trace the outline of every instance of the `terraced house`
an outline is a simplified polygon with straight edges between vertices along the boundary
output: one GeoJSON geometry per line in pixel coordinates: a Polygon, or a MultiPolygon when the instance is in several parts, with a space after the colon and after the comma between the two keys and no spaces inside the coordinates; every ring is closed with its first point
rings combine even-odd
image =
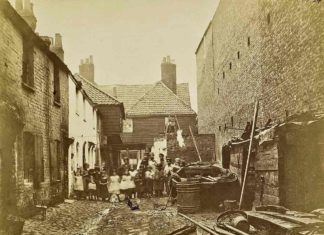
{"type": "Polygon", "coordinates": [[[1,142],[0,151],[1,163],[0,167],[1,177],[0,187],[1,191],[1,215],[6,215],[6,211],[32,212],[35,205],[52,204],[63,200],[65,192],[66,177],[65,172],[65,156],[67,156],[68,146],[67,142],[68,136],[68,82],[71,72],[63,62],[64,54],[61,36],[57,34],[54,41],[51,37],[40,37],[34,32],[37,21],[33,13],[32,4],[27,0],[23,5],[21,0],[16,2],[16,11],[8,1],[0,1],[0,58],[2,62],[0,66],[1,86],[1,142]]]}

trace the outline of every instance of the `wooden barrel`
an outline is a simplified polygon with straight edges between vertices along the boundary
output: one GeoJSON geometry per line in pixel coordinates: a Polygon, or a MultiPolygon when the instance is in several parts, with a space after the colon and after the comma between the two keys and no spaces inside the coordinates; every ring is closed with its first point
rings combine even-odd
{"type": "Polygon", "coordinates": [[[180,182],[176,184],[177,194],[177,206],[178,212],[185,213],[194,213],[200,210],[200,183],[196,182],[180,182]]]}

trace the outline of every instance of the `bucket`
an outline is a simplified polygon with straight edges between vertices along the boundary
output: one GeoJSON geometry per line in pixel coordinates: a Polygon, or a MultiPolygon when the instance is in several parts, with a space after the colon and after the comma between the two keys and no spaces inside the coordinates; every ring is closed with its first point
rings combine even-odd
{"type": "Polygon", "coordinates": [[[178,212],[185,213],[194,213],[200,210],[201,203],[200,200],[200,184],[196,182],[180,182],[176,184],[177,194],[177,206],[178,212]]]}

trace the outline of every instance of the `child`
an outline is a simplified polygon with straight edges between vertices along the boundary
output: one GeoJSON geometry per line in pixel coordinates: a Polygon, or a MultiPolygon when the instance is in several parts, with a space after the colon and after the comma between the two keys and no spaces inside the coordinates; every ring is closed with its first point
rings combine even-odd
{"type": "Polygon", "coordinates": [[[82,169],[78,168],[76,174],[74,178],[74,191],[76,195],[76,197],[78,200],[81,199],[83,192],[84,192],[83,179],[81,175],[81,170],[82,169]]]}
{"type": "Polygon", "coordinates": [[[110,201],[112,195],[116,195],[118,199],[119,203],[120,201],[119,195],[120,193],[120,177],[117,175],[116,170],[113,170],[112,176],[110,176],[110,183],[108,188],[109,196],[108,201],[110,201]]]}
{"type": "Polygon", "coordinates": [[[90,175],[90,181],[88,185],[89,195],[89,200],[97,200],[96,184],[94,181],[94,179],[93,175],[90,175]]]}
{"type": "Polygon", "coordinates": [[[146,196],[148,197],[152,197],[153,193],[153,174],[152,167],[150,166],[148,166],[146,171],[145,174],[145,188],[146,196]]]}
{"type": "Polygon", "coordinates": [[[129,190],[130,190],[129,195],[130,193],[130,198],[133,198],[133,195],[135,199],[136,195],[136,190],[135,179],[138,172],[137,173],[137,169],[136,171],[133,166],[132,166],[129,172],[129,173],[131,177],[130,186],[131,186],[129,190]]]}
{"type": "Polygon", "coordinates": [[[153,187],[155,192],[155,196],[157,197],[161,197],[164,187],[164,172],[162,166],[162,164],[157,164],[156,171],[154,172],[154,176],[153,187]]]}
{"type": "Polygon", "coordinates": [[[132,191],[135,187],[134,181],[132,179],[131,175],[129,173],[128,169],[125,169],[124,176],[123,174],[120,185],[121,194],[122,192],[125,196],[125,198],[127,198],[131,197],[131,189],[132,191]]]}
{"type": "Polygon", "coordinates": [[[136,196],[137,198],[141,198],[143,196],[144,188],[144,175],[145,171],[144,170],[144,166],[141,164],[139,167],[138,172],[137,170],[136,174],[134,178],[135,186],[135,191],[137,195],[136,196]]]}
{"type": "Polygon", "coordinates": [[[102,176],[101,177],[99,183],[99,193],[102,201],[105,201],[108,197],[108,187],[107,189],[108,181],[107,175],[108,174],[104,173],[100,175],[102,176]]]}

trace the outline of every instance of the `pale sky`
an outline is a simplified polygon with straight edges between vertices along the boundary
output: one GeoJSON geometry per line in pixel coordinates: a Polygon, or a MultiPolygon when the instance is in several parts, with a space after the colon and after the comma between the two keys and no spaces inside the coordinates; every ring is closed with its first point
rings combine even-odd
{"type": "Polygon", "coordinates": [[[35,14],[38,20],[36,31],[41,35],[54,36],[55,33],[61,33],[63,38],[63,45],[65,52],[65,61],[73,73],[78,72],[79,60],[93,54],[95,67],[95,79],[98,84],[133,84],[152,83],[160,80],[160,64],[164,56],[170,55],[177,65],[177,82],[189,82],[190,86],[192,106],[196,111],[196,72],[195,51],[203,34],[217,7],[219,0],[33,0],[35,14]]]}

